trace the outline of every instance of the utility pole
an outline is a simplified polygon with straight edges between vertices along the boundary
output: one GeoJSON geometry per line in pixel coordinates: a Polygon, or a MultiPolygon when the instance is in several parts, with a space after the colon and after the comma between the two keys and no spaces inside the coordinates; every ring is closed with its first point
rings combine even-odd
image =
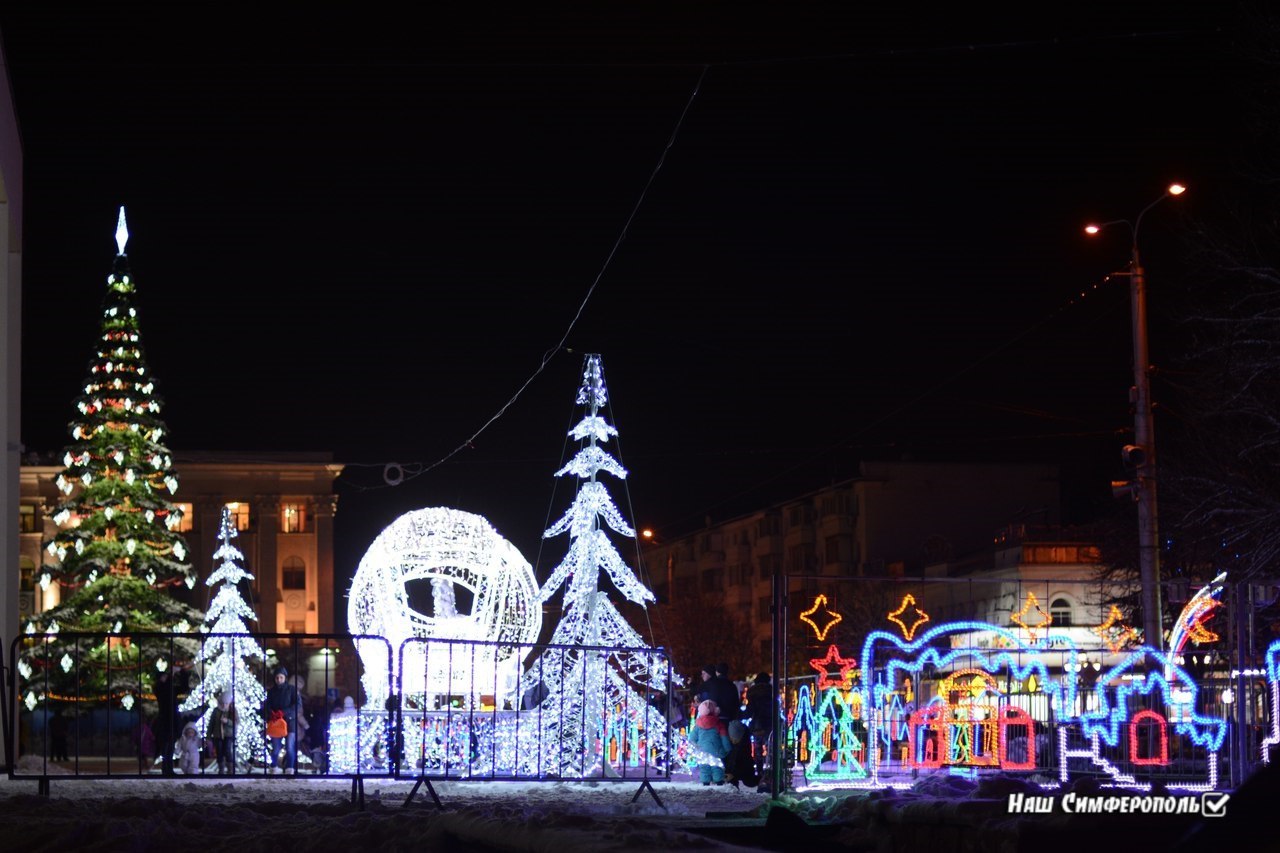
{"type": "Polygon", "coordinates": [[[1162,598],[1160,575],[1154,429],[1150,382],[1151,367],[1149,353],[1145,279],[1139,256],[1135,233],[1129,275],[1132,321],[1134,383],[1133,392],[1135,446],[1127,455],[1135,467],[1138,531],[1139,578],[1143,611],[1144,643],[1158,650],[1163,649],[1162,598]]]}
{"type": "Polygon", "coordinates": [[[1154,433],[1150,380],[1151,372],[1144,272],[1139,258],[1138,237],[1141,222],[1146,213],[1166,198],[1183,194],[1186,186],[1176,183],[1170,185],[1163,194],[1145,207],[1133,221],[1121,219],[1085,227],[1086,234],[1096,234],[1108,226],[1122,224],[1129,228],[1131,240],[1130,266],[1127,274],[1130,286],[1134,384],[1131,391],[1134,421],[1134,444],[1125,446],[1123,452],[1124,459],[1134,467],[1134,482],[1124,487],[1137,501],[1138,523],[1138,554],[1140,597],[1143,614],[1143,643],[1158,650],[1163,650],[1162,594],[1160,576],[1154,433]]]}

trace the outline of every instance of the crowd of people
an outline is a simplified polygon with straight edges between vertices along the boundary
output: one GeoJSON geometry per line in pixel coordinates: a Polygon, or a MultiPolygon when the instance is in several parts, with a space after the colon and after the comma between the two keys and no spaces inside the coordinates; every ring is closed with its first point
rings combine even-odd
{"type": "Polygon", "coordinates": [[[689,729],[688,741],[697,754],[699,778],[703,785],[720,784],[745,785],[767,793],[768,787],[765,771],[771,747],[771,739],[776,713],[774,688],[768,672],[757,673],[743,683],[732,681],[728,664],[721,663],[703,667],[700,673],[701,683],[694,688],[695,718],[689,729]]]}
{"type": "MultiPolygon", "coordinates": [[[[221,691],[200,735],[196,723],[204,714],[204,709],[182,712],[181,705],[189,690],[188,679],[180,666],[159,674],[155,687],[157,712],[153,718],[141,717],[132,732],[132,744],[142,766],[149,768],[158,757],[162,776],[210,772],[228,776],[237,772],[236,735],[239,726],[249,724],[235,704],[231,691],[221,691]]],[[[266,752],[269,773],[297,773],[300,749],[316,772],[324,772],[327,764],[329,717],[342,708],[338,689],[330,687],[323,696],[307,697],[296,679],[292,679],[283,665],[273,671],[273,682],[261,707],[253,711],[265,724],[275,711],[285,720],[285,732],[277,737],[266,736],[266,752]]],[[[65,721],[59,716],[51,719],[51,760],[66,760],[65,721]]]]}

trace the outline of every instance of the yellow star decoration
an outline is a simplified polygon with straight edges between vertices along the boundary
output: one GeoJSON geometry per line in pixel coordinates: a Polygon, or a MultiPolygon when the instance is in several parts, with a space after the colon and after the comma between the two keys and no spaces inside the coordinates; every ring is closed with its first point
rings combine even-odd
{"type": "Polygon", "coordinates": [[[902,631],[906,641],[910,642],[919,626],[930,621],[929,615],[918,607],[912,594],[907,594],[903,599],[899,608],[887,615],[888,620],[897,624],[902,631]],[[900,617],[910,606],[917,616],[909,627],[900,617]]]}
{"type": "Polygon", "coordinates": [[[1037,598],[1033,592],[1029,592],[1023,608],[1011,616],[1011,622],[1028,631],[1030,640],[1033,644],[1036,640],[1037,631],[1048,627],[1052,622],[1052,616],[1041,609],[1037,598]],[[1024,618],[1034,613],[1039,615],[1040,619],[1033,625],[1026,624],[1024,618]]]}
{"type": "Polygon", "coordinates": [[[840,656],[836,645],[830,645],[825,658],[810,659],[809,664],[821,674],[817,685],[818,689],[824,689],[832,687],[845,688],[852,682],[853,672],[858,666],[857,659],[845,659],[840,656]]]}
{"type": "Polygon", "coordinates": [[[831,628],[842,621],[842,616],[838,613],[826,609],[827,601],[825,594],[819,594],[810,609],[800,614],[799,619],[812,627],[819,642],[823,642],[831,628]],[[825,625],[820,627],[816,621],[811,617],[821,609],[826,615],[825,625]]]}
{"type": "Polygon", "coordinates": [[[1138,633],[1134,628],[1123,623],[1123,615],[1117,606],[1112,604],[1107,619],[1100,625],[1090,630],[1099,636],[1113,654],[1118,653],[1123,648],[1138,641],[1138,633]]]}

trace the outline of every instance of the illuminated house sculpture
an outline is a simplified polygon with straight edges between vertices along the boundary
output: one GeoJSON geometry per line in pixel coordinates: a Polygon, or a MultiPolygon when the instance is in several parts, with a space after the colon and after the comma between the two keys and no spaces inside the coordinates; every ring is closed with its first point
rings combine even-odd
{"type": "Polygon", "coordinates": [[[482,694],[493,694],[499,706],[518,707],[519,653],[516,647],[534,642],[541,628],[541,609],[537,602],[537,583],[530,565],[512,544],[500,536],[483,517],[455,509],[427,507],[396,518],[372,543],[359,564],[349,592],[348,621],[351,634],[384,637],[388,640],[356,639],[356,647],[364,669],[362,681],[370,708],[382,709],[398,678],[404,702],[425,709],[434,708],[438,696],[459,696],[474,708],[482,694]],[[418,611],[429,599],[410,596],[410,584],[429,584],[431,612],[418,611]],[[489,644],[459,645],[432,640],[489,640],[489,644]]]}
{"type": "Polygon", "coordinates": [[[582,444],[572,460],[555,474],[579,479],[577,493],[567,513],[543,533],[546,539],[567,532],[571,540],[563,561],[553,569],[538,598],[545,603],[564,585],[563,612],[547,650],[530,664],[524,676],[524,689],[542,695],[530,748],[523,753],[523,772],[553,773],[560,776],[613,775],[615,758],[627,751],[619,747],[637,742],[642,731],[648,756],[660,765],[670,761],[666,751],[671,739],[667,718],[646,700],[646,692],[669,690],[672,677],[666,655],[648,646],[599,587],[602,570],[622,596],[641,606],[656,598],[621,558],[604,527],[632,540],[636,533],[620,513],[599,476],[606,473],[621,480],[628,472],[601,446],[618,432],[601,414],[609,399],[598,354],[585,357],[584,374],[575,402],[585,407],[585,414],[569,435],[582,444]]]}
{"type": "Polygon", "coordinates": [[[1103,671],[1097,681],[1095,710],[1084,713],[1079,719],[1083,744],[1070,744],[1071,731],[1064,727],[1059,730],[1060,777],[1065,781],[1071,772],[1070,758],[1084,759],[1093,771],[1103,770],[1115,784],[1143,788],[1134,771],[1146,766],[1167,766],[1174,737],[1181,738],[1180,751],[1207,766],[1205,781],[1173,784],[1166,787],[1188,790],[1211,790],[1217,786],[1218,755],[1228,728],[1225,720],[1196,712],[1200,690],[1191,675],[1162,653],[1149,647],[1138,647],[1119,664],[1103,671]]]}
{"type": "MultiPolygon", "coordinates": [[[[1074,707],[1075,679],[1053,679],[1044,644],[1031,645],[1022,637],[1026,634],[977,621],[939,624],[908,642],[893,633],[877,631],[866,636],[861,656],[863,678],[861,697],[870,737],[867,761],[871,783],[877,783],[885,760],[904,761],[906,769],[932,767],[1026,769],[1034,754],[1034,722],[1030,715],[1005,695],[1003,684],[1035,681],[1055,708],[1074,707]],[[894,712],[899,683],[918,683],[925,669],[942,675],[937,695],[915,708],[911,702],[894,712]],[[886,743],[900,744],[901,754],[881,755],[886,743]],[[1007,748],[1015,738],[1027,745],[1015,753],[1007,748]],[[908,714],[905,745],[901,740],[903,710],[908,714]],[[974,637],[983,637],[984,648],[973,646],[974,637]],[[885,729],[891,730],[891,738],[880,737],[885,729]]],[[[1074,663],[1079,653],[1072,647],[1055,646],[1051,656],[1074,663]]]]}

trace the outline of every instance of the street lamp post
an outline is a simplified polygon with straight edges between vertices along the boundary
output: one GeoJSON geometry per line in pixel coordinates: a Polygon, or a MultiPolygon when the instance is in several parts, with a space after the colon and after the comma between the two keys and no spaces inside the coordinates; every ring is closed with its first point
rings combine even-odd
{"type": "Polygon", "coordinates": [[[1138,235],[1143,216],[1167,197],[1182,195],[1186,187],[1175,183],[1142,210],[1134,220],[1114,220],[1086,227],[1086,233],[1096,234],[1108,226],[1122,224],[1128,226],[1131,239],[1130,265],[1127,272],[1117,275],[1128,275],[1130,286],[1134,384],[1131,394],[1134,413],[1134,444],[1124,447],[1124,456],[1134,468],[1133,494],[1137,502],[1139,578],[1143,615],[1144,643],[1159,650],[1163,647],[1162,595],[1160,579],[1154,426],[1150,386],[1150,365],[1145,280],[1138,247],[1138,235]]]}

